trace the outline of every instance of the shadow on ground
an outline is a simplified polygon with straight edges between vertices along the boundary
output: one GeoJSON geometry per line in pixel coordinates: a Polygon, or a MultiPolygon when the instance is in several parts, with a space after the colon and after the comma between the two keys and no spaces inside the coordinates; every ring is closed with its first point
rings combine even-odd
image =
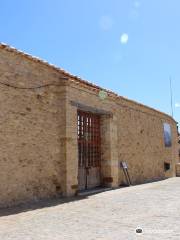
{"type": "MultiPolygon", "coordinates": [[[[61,204],[65,204],[71,202],[83,200],[88,198],[89,196],[108,191],[110,191],[126,187],[129,185],[125,184],[123,185],[122,185],[118,188],[113,189],[111,188],[103,188],[99,187],[91,190],[88,190],[80,192],[77,196],[73,197],[62,197],[50,199],[46,199],[24,203],[22,203],[18,205],[6,208],[0,208],[0,217],[18,214],[24,212],[26,212],[44,208],[56,206],[61,204]]],[[[148,181],[144,183],[143,184],[147,184],[149,183],[161,181],[166,179],[153,179],[155,180],[148,181]]],[[[142,185],[142,182],[141,184],[136,184],[138,185],[142,185]]],[[[134,185],[130,185],[132,186],[136,185],[135,183],[134,185]]]]}
{"type": "Polygon", "coordinates": [[[56,206],[62,204],[68,203],[70,202],[82,200],[87,198],[89,196],[78,196],[70,198],[65,198],[61,197],[59,198],[47,199],[39,200],[35,202],[22,203],[16,206],[5,208],[0,208],[0,217],[17,214],[24,212],[31,211],[44,208],[56,206]]]}
{"type": "Polygon", "coordinates": [[[62,197],[56,198],[39,200],[35,202],[35,201],[28,202],[26,203],[22,203],[18,205],[6,208],[0,208],[0,217],[18,214],[24,212],[31,211],[44,208],[56,206],[61,204],[65,204],[71,202],[78,201],[86,199],[90,196],[93,195],[107,191],[111,190],[113,189],[107,188],[98,188],[96,189],[84,191],[81,191],[78,195],[74,197],[70,197],[66,198],[61,196],[62,197]]]}

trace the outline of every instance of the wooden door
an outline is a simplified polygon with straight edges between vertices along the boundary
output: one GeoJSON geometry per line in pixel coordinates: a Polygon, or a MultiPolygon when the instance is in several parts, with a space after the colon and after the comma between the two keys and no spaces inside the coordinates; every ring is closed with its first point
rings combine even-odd
{"type": "Polygon", "coordinates": [[[90,189],[95,187],[100,186],[100,160],[101,156],[100,149],[100,116],[98,115],[86,112],[78,111],[78,159],[79,163],[78,178],[79,190],[81,190],[90,189]]]}

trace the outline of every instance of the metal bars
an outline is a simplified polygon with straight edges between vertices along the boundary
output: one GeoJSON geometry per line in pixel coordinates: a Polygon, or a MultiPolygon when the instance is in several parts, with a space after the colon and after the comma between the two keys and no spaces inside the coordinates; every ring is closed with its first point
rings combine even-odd
{"type": "Polygon", "coordinates": [[[87,168],[92,167],[99,167],[100,165],[100,159],[101,155],[100,150],[100,116],[95,114],[90,113],[81,111],[78,111],[78,143],[79,167],[83,167],[87,168]]]}

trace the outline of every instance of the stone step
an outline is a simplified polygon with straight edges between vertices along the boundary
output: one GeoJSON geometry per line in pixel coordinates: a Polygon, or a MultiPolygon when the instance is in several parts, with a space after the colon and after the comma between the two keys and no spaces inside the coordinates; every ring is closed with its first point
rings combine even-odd
{"type": "Polygon", "coordinates": [[[78,196],[86,196],[95,194],[107,191],[112,190],[112,188],[104,187],[105,188],[101,187],[99,187],[97,188],[91,189],[79,191],[78,194],[78,196]]]}

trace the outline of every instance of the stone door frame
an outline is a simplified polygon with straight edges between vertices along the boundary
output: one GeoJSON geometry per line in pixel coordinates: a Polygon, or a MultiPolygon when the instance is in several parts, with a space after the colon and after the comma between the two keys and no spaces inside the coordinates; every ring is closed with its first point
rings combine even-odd
{"type": "Polygon", "coordinates": [[[98,114],[100,114],[101,136],[101,168],[102,186],[107,187],[111,187],[113,188],[118,187],[118,176],[119,164],[118,160],[117,133],[117,119],[115,115],[108,111],[79,103],[74,101],[70,101],[66,106],[66,141],[65,174],[65,178],[66,177],[64,185],[63,196],[72,196],[78,193],[78,152],[77,129],[77,114],[78,110],[80,110],[98,114]]]}

